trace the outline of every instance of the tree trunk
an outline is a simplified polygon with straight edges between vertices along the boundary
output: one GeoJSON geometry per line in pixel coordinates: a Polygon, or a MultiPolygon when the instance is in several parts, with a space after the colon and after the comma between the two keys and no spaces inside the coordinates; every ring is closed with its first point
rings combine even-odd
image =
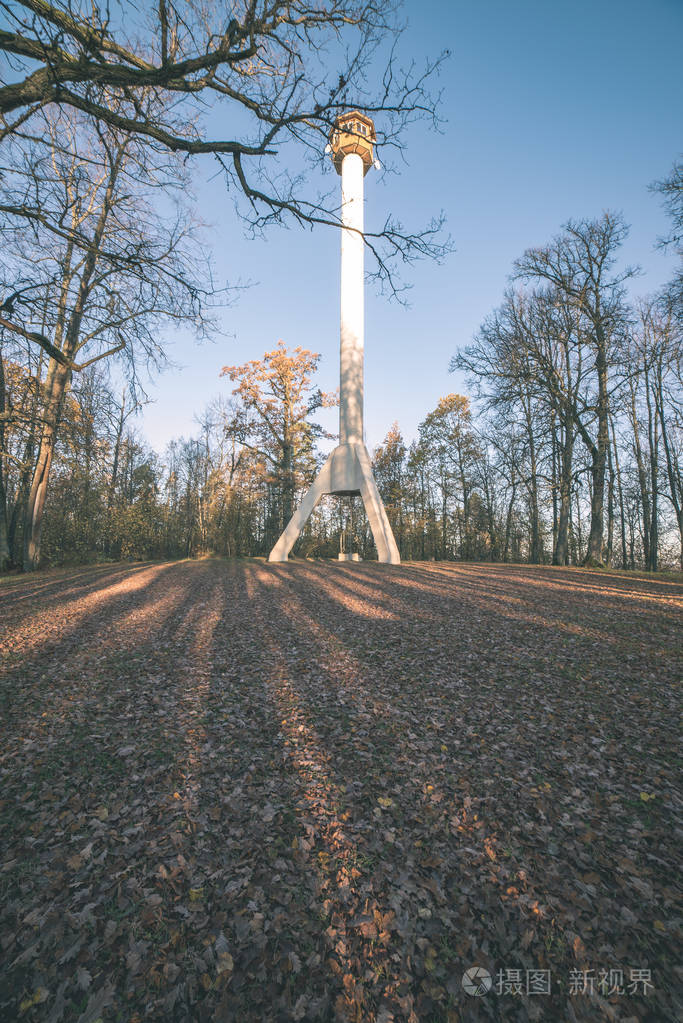
{"type": "Polygon", "coordinates": [[[461,437],[457,446],[458,470],[460,483],[462,491],[462,523],[461,546],[461,557],[465,560],[469,560],[472,556],[472,551],[470,521],[470,490],[468,481],[465,473],[462,443],[461,437]]]}
{"type": "Polygon", "coordinates": [[[553,564],[563,566],[568,564],[569,558],[569,529],[571,504],[574,432],[571,421],[567,420],[564,424],[564,436],[562,448],[558,453],[560,464],[560,491],[559,514],[555,547],[553,558],[553,564]]]}
{"type": "Polygon", "coordinates": [[[50,470],[54,449],[56,434],[65,395],[68,387],[70,374],[68,369],[51,359],[49,364],[46,385],[47,398],[45,406],[37,460],[34,469],[24,519],[24,539],[23,568],[25,572],[34,571],[40,563],[43,516],[50,470]]]}
{"type": "Polygon", "coordinates": [[[552,478],[551,482],[552,504],[553,515],[552,524],[553,564],[557,564],[556,555],[558,542],[559,522],[558,494],[559,488],[559,473],[558,469],[559,455],[555,414],[555,410],[553,410],[551,420],[551,443],[552,465],[552,478]]]}
{"type": "Polygon", "coordinates": [[[19,526],[24,524],[26,516],[26,508],[31,486],[32,472],[36,456],[36,446],[39,433],[39,419],[40,383],[44,359],[44,355],[41,349],[35,373],[29,427],[24,448],[22,461],[23,465],[9,521],[8,535],[11,563],[16,567],[22,564],[23,554],[19,549],[18,536],[19,526]]]}
{"type": "Polygon", "coordinates": [[[653,405],[651,398],[649,373],[646,368],[645,377],[646,399],[648,414],[648,436],[649,450],[651,506],[649,548],[649,558],[645,567],[650,571],[657,572],[658,562],[658,450],[659,446],[657,412],[653,405]]]}
{"type": "Polygon", "coordinates": [[[6,571],[10,564],[10,554],[8,528],[7,501],[6,489],[4,479],[5,433],[6,391],[3,358],[0,350],[0,572],[6,571]]]}
{"type": "Polygon", "coordinates": [[[489,550],[489,560],[493,561],[497,560],[498,552],[498,532],[496,528],[493,499],[491,488],[491,482],[489,476],[488,462],[485,462],[485,468],[484,487],[486,504],[486,508],[490,547],[489,550]]]}
{"type": "Polygon", "coordinates": [[[125,411],[126,399],[126,394],[124,389],[118,422],[113,457],[113,461],[107,500],[107,508],[110,509],[113,503],[118,476],[119,459],[124,426],[126,419],[125,411]]]}
{"type": "Polygon", "coordinates": [[[421,476],[421,498],[421,519],[422,523],[421,536],[421,557],[423,561],[426,560],[426,541],[427,521],[426,510],[424,473],[422,471],[421,476]]]}
{"type": "Polygon", "coordinates": [[[635,541],[636,525],[634,521],[635,514],[631,511],[630,516],[630,525],[629,544],[630,566],[631,570],[635,570],[635,541]]]}
{"type": "Polygon", "coordinates": [[[643,549],[645,566],[649,565],[650,559],[649,547],[651,527],[651,511],[647,480],[640,437],[640,429],[637,416],[635,389],[632,384],[631,391],[630,416],[634,439],[634,447],[636,458],[643,519],[643,549]]]}
{"type": "Polygon", "coordinates": [[[540,534],[540,519],[538,501],[538,486],[536,444],[536,440],[530,404],[525,401],[524,406],[530,461],[530,478],[528,487],[531,518],[531,530],[529,560],[531,564],[539,564],[542,560],[542,546],[540,534]]]}
{"type": "Polygon", "coordinates": [[[663,400],[663,391],[661,379],[661,367],[659,367],[656,396],[658,412],[661,429],[661,436],[667,470],[667,476],[669,484],[669,497],[674,508],[679,531],[680,545],[680,565],[683,572],[683,490],[681,474],[681,467],[670,442],[663,400]]]}
{"type": "Polygon", "coordinates": [[[1,465],[0,468],[0,572],[6,571],[10,566],[10,555],[6,492],[1,465]]]}
{"type": "Polygon", "coordinates": [[[516,498],[516,482],[513,481],[512,486],[510,500],[508,506],[506,518],[505,534],[503,560],[506,564],[509,560],[510,543],[511,537],[512,523],[514,503],[516,498]]]}
{"type": "Polygon", "coordinates": [[[583,552],[583,535],[581,518],[580,499],[578,488],[577,487],[576,498],[576,515],[575,519],[576,529],[576,544],[577,548],[576,563],[581,560],[583,552]]]}
{"type": "Polygon", "coordinates": [[[622,568],[626,569],[628,566],[628,560],[626,540],[626,530],[623,488],[620,470],[618,448],[613,419],[611,423],[612,431],[612,446],[614,454],[614,460],[619,501],[622,557],[622,568]]]}
{"type": "Polygon", "coordinates": [[[462,520],[463,524],[462,535],[462,545],[465,560],[469,560],[473,557],[470,521],[470,496],[468,487],[463,486],[463,511],[462,520]]]}
{"type": "Polygon", "coordinates": [[[611,445],[608,445],[608,470],[609,474],[608,485],[608,525],[607,534],[606,561],[607,568],[612,566],[613,552],[614,526],[614,474],[611,445]]]}
{"type": "Polygon", "coordinates": [[[592,480],[591,513],[591,522],[585,563],[591,565],[603,565],[604,499],[607,453],[609,437],[608,423],[607,366],[603,339],[599,337],[596,364],[598,379],[598,430],[597,445],[592,448],[591,476],[592,480]]]}
{"type": "Polygon", "coordinates": [[[294,500],[293,445],[285,439],[282,448],[282,515],[283,519],[282,528],[284,529],[292,517],[294,500]]]}

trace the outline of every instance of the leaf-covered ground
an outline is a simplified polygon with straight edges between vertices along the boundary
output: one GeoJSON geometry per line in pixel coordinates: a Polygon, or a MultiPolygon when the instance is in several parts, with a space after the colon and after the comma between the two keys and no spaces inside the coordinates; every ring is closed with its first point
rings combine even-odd
{"type": "Polygon", "coordinates": [[[35,1021],[282,1021],[673,1020],[678,1012],[680,917],[677,882],[681,829],[677,768],[682,585],[595,572],[480,565],[268,564],[209,560],[50,573],[6,582],[0,589],[0,711],[0,1019],[35,1021]],[[463,991],[462,972],[474,965],[489,971],[493,987],[481,998],[463,991]]]}

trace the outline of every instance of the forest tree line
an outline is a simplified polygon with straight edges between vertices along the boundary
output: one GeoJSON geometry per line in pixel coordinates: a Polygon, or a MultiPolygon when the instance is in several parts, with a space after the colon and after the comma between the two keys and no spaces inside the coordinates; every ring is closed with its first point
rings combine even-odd
{"type": "MultiPolygon", "coordinates": [[[[681,450],[683,440],[680,313],[674,288],[652,300],[630,305],[623,290],[628,271],[616,272],[616,255],[626,230],[620,219],[605,214],[599,221],[570,224],[546,249],[529,250],[514,268],[517,281],[468,346],[454,356],[452,367],[466,371],[473,395],[446,394],[422,421],[416,439],[406,441],[397,422],[373,453],[373,469],[403,559],[478,560],[566,565],[597,564],[652,571],[681,566],[682,505],[681,450]]],[[[336,395],[323,393],[314,384],[319,355],[280,343],[260,359],[223,369],[224,394],[199,415],[196,437],[175,439],[162,455],[151,451],[136,430],[136,405],[127,388],[115,393],[105,365],[95,364],[75,376],[62,406],[45,513],[42,554],[47,562],[191,557],[211,553],[229,557],[266,556],[322,463],[321,441],[334,439],[315,422],[317,410],[336,404],[336,395]]],[[[35,363],[5,362],[3,397],[12,414],[3,427],[3,474],[9,560],[20,565],[24,514],[39,445],[40,425],[49,396],[42,353],[35,363]]],[[[300,557],[334,557],[339,550],[357,550],[365,560],[377,556],[360,498],[326,498],[309,520],[293,552],[300,557]]]]}

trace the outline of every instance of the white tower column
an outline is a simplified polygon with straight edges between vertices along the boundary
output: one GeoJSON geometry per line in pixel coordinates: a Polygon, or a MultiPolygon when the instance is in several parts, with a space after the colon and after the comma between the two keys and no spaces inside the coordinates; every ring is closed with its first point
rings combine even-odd
{"type": "Polygon", "coordinates": [[[361,496],[381,563],[400,564],[400,557],[389,521],[372,473],[371,460],[363,438],[364,373],[364,249],[363,228],[364,176],[373,164],[374,126],[372,120],[358,111],[353,111],[338,118],[330,139],[335,167],[341,176],[342,194],[341,217],[340,386],[340,443],[330,454],[325,464],[270,553],[269,562],[285,561],[308,518],[323,495],[361,496]]]}
{"type": "Polygon", "coordinates": [[[342,228],[341,239],[340,398],[340,444],[363,443],[364,349],[364,253],[363,230],[364,177],[365,169],[362,157],[355,152],[344,156],[341,167],[342,204],[341,209],[342,228]]]}

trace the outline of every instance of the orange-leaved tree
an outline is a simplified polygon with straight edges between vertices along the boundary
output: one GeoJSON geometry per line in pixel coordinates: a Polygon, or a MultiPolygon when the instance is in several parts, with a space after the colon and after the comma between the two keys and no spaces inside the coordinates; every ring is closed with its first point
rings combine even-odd
{"type": "Polygon", "coordinates": [[[326,393],[314,386],[312,379],[321,356],[299,346],[290,351],[281,339],[274,350],[265,353],[262,359],[250,361],[240,366],[225,366],[221,373],[236,384],[233,393],[239,401],[226,422],[226,430],[234,434],[243,445],[260,456],[266,468],[267,478],[279,499],[276,503],[274,524],[279,531],[291,518],[296,490],[315,473],[315,441],[319,438],[332,436],[310,418],[318,409],[336,405],[338,400],[336,393],[326,393]]]}

